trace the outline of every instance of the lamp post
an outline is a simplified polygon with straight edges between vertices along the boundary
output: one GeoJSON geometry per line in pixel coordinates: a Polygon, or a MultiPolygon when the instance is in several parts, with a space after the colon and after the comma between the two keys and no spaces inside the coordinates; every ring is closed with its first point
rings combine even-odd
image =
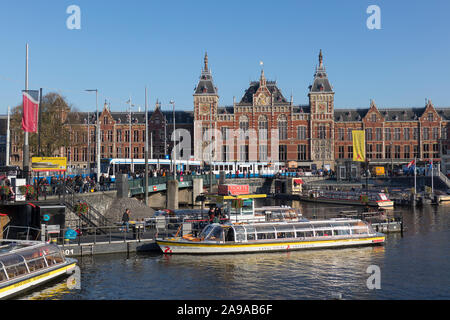
{"type": "Polygon", "coordinates": [[[133,173],[134,171],[133,165],[132,146],[131,140],[132,130],[132,124],[131,117],[132,119],[131,109],[134,105],[133,106],[131,99],[131,95],[129,99],[126,103],[130,104],[129,105],[129,156],[131,160],[130,175],[132,171],[133,173]]]}
{"type": "Polygon", "coordinates": [[[99,118],[98,101],[98,89],[88,89],[84,91],[91,92],[95,92],[96,94],[96,134],[97,142],[96,140],[97,152],[96,150],[97,156],[96,158],[97,162],[97,183],[99,182],[100,178],[100,122],[99,118]]]}
{"type": "Polygon", "coordinates": [[[177,176],[176,167],[176,151],[175,147],[176,141],[176,129],[175,110],[175,104],[174,100],[170,100],[170,104],[172,104],[173,108],[173,130],[174,142],[172,152],[173,150],[173,171],[174,179],[175,181],[177,176]]]}

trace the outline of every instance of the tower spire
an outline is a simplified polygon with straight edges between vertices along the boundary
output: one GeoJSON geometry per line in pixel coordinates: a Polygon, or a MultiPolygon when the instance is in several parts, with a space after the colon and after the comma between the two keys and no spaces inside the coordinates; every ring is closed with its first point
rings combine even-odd
{"type": "Polygon", "coordinates": [[[205,52],[204,63],[204,71],[208,71],[208,57],[207,52],[205,52]]]}
{"type": "Polygon", "coordinates": [[[319,58],[319,68],[322,68],[323,66],[323,58],[322,49],[320,49],[319,58]]]}

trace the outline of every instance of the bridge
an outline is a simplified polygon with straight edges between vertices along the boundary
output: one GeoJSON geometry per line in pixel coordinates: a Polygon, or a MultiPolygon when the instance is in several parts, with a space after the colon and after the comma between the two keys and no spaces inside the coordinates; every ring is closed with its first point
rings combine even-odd
{"type": "MultiPolygon", "coordinates": [[[[178,185],[178,189],[193,188],[193,181],[196,179],[203,179],[203,186],[209,186],[212,178],[212,185],[216,185],[218,181],[215,175],[185,175],[181,176],[177,176],[178,185]]],[[[163,177],[149,177],[148,182],[148,193],[150,194],[168,190],[167,185],[169,181],[173,181],[175,177],[171,176],[167,176],[163,177]]],[[[129,193],[131,197],[142,195],[145,193],[145,182],[144,178],[138,178],[136,179],[129,179],[128,182],[129,193]]]]}

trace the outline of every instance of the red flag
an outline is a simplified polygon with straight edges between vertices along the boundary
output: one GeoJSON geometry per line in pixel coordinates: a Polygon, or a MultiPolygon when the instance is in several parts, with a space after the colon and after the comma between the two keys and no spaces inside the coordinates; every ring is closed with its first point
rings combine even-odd
{"type": "Polygon", "coordinates": [[[415,165],[415,160],[411,161],[407,166],[407,168],[410,168],[415,165]]]}
{"type": "Polygon", "coordinates": [[[39,90],[27,90],[23,92],[23,109],[22,127],[25,132],[37,133],[38,118],[39,100],[39,90]]]}

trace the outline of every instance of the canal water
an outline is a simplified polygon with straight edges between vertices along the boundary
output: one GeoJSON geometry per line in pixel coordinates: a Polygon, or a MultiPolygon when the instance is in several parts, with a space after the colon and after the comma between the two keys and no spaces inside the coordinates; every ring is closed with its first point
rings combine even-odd
{"type": "MultiPolygon", "coordinates": [[[[68,289],[65,281],[49,286],[21,299],[92,300],[205,300],[239,299],[254,300],[281,300],[332,299],[339,295],[344,299],[372,300],[383,299],[450,299],[450,204],[439,206],[429,206],[422,208],[395,208],[394,213],[403,217],[405,229],[403,237],[399,234],[388,234],[385,246],[256,254],[201,256],[180,255],[168,256],[157,253],[108,255],[78,258],[81,269],[81,289],[68,289]],[[367,282],[374,273],[368,273],[369,266],[378,266],[380,273],[380,289],[369,289],[367,282]]],[[[303,215],[310,218],[334,215],[340,211],[358,209],[343,206],[295,203],[291,204],[301,208],[303,215]]]]}

